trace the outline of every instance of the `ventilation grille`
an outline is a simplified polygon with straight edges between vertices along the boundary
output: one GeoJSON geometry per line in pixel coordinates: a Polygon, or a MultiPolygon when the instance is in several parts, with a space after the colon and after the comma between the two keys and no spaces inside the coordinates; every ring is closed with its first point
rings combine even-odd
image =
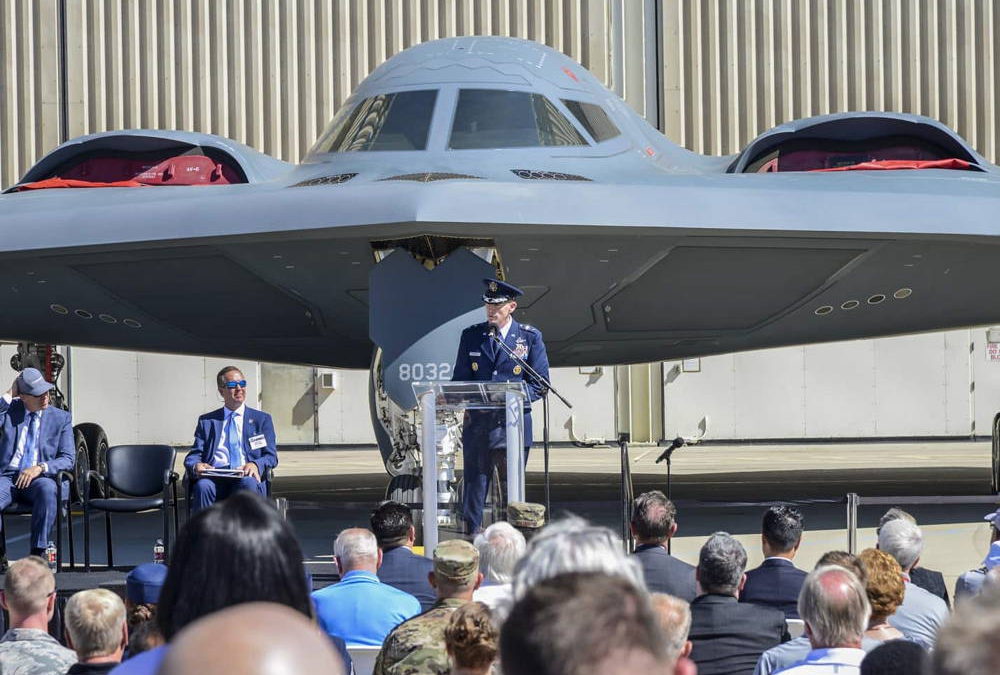
{"type": "Polygon", "coordinates": [[[541,170],[515,169],[511,169],[512,173],[525,180],[545,180],[568,181],[586,181],[590,183],[591,179],[580,175],[541,170]]]}
{"type": "Polygon", "coordinates": [[[319,177],[305,180],[294,184],[288,187],[306,187],[330,185],[336,185],[344,183],[354,178],[358,173],[344,173],[335,175],[319,177]]]}
{"type": "Polygon", "coordinates": [[[384,181],[403,181],[422,182],[424,183],[443,180],[452,180],[469,179],[476,180],[481,179],[481,177],[465,174],[441,172],[427,172],[423,173],[416,173],[393,176],[380,179],[384,181]]]}

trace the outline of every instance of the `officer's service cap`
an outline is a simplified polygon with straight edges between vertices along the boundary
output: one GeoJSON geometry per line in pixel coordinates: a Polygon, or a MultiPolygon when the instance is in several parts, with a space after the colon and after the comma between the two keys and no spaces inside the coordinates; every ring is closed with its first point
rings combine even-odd
{"type": "Polygon", "coordinates": [[[472,544],[466,541],[457,539],[441,542],[435,548],[433,554],[433,565],[434,573],[437,578],[464,585],[473,582],[479,569],[479,552],[472,544]]]}
{"type": "Polygon", "coordinates": [[[126,577],[126,596],[132,602],[137,604],[148,603],[157,603],[168,570],[167,565],[154,563],[143,563],[132,570],[126,577]]]}
{"type": "Polygon", "coordinates": [[[512,526],[520,528],[537,529],[543,527],[545,523],[545,506],[537,503],[519,502],[510,502],[507,509],[508,521],[512,526]]]}
{"type": "Polygon", "coordinates": [[[497,279],[488,278],[483,280],[486,287],[483,296],[483,301],[488,304],[501,304],[515,299],[523,294],[522,290],[513,285],[497,279]]]}

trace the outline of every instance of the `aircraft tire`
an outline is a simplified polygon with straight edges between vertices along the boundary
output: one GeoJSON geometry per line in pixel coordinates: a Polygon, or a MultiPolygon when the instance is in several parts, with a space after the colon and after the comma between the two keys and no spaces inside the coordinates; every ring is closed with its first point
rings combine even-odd
{"type": "Polygon", "coordinates": [[[77,503],[82,502],[82,495],[84,488],[84,483],[87,479],[87,474],[90,469],[90,464],[88,446],[86,436],[78,426],[73,429],[74,438],[75,456],[74,473],[75,479],[71,487],[70,496],[71,503],[77,503]]]}
{"type": "Polygon", "coordinates": [[[93,423],[81,423],[75,428],[81,431],[86,440],[89,453],[89,461],[90,467],[95,468],[102,476],[106,474],[107,451],[109,444],[107,435],[100,425],[93,423]]]}

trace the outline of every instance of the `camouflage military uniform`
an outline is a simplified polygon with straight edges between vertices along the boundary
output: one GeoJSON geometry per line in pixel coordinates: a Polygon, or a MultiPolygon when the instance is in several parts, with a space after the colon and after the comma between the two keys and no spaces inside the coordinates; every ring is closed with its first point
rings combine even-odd
{"type": "Polygon", "coordinates": [[[372,675],[449,675],[451,667],[445,648],[444,632],[453,611],[467,603],[462,599],[445,599],[437,601],[427,612],[410,619],[396,627],[387,637],[379,654],[372,675]]]}
{"type": "MultiPolygon", "coordinates": [[[[386,638],[376,660],[372,675],[449,675],[451,671],[450,661],[446,651],[444,634],[452,613],[469,601],[463,598],[441,598],[426,612],[410,619],[397,626],[386,638]]],[[[433,574],[439,583],[445,582],[456,587],[466,587],[470,592],[479,572],[479,551],[468,542],[460,540],[450,540],[438,544],[433,553],[434,563],[433,574]]]]}
{"type": "Polygon", "coordinates": [[[65,673],[77,660],[76,653],[60,645],[57,640],[44,631],[35,629],[15,628],[6,632],[0,640],[0,671],[5,675],[53,675],[65,673]]]}

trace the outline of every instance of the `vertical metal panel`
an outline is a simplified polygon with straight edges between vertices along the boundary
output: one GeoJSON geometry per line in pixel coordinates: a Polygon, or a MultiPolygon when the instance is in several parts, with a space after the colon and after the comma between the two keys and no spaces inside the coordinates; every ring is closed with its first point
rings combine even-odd
{"type": "Polygon", "coordinates": [[[16,0],[0,0],[0,187],[12,184],[42,153],[59,143],[59,101],[57,0],[38,0],[31,2],[16,0]]]}
{"type": "Polygon", "coordinates": [[[664,130],[671,139],[695,151],[714,154],[734,153],[763,131],[791,119],[848,110],[881,110],[918,113],[938,119],[955,129],[991,161],[997,162],[997,125],[995,112],[1000,53],[994,40],[1000,15],[1000,0],[700,0],[663,0],[662,29],[664,130]]]}

